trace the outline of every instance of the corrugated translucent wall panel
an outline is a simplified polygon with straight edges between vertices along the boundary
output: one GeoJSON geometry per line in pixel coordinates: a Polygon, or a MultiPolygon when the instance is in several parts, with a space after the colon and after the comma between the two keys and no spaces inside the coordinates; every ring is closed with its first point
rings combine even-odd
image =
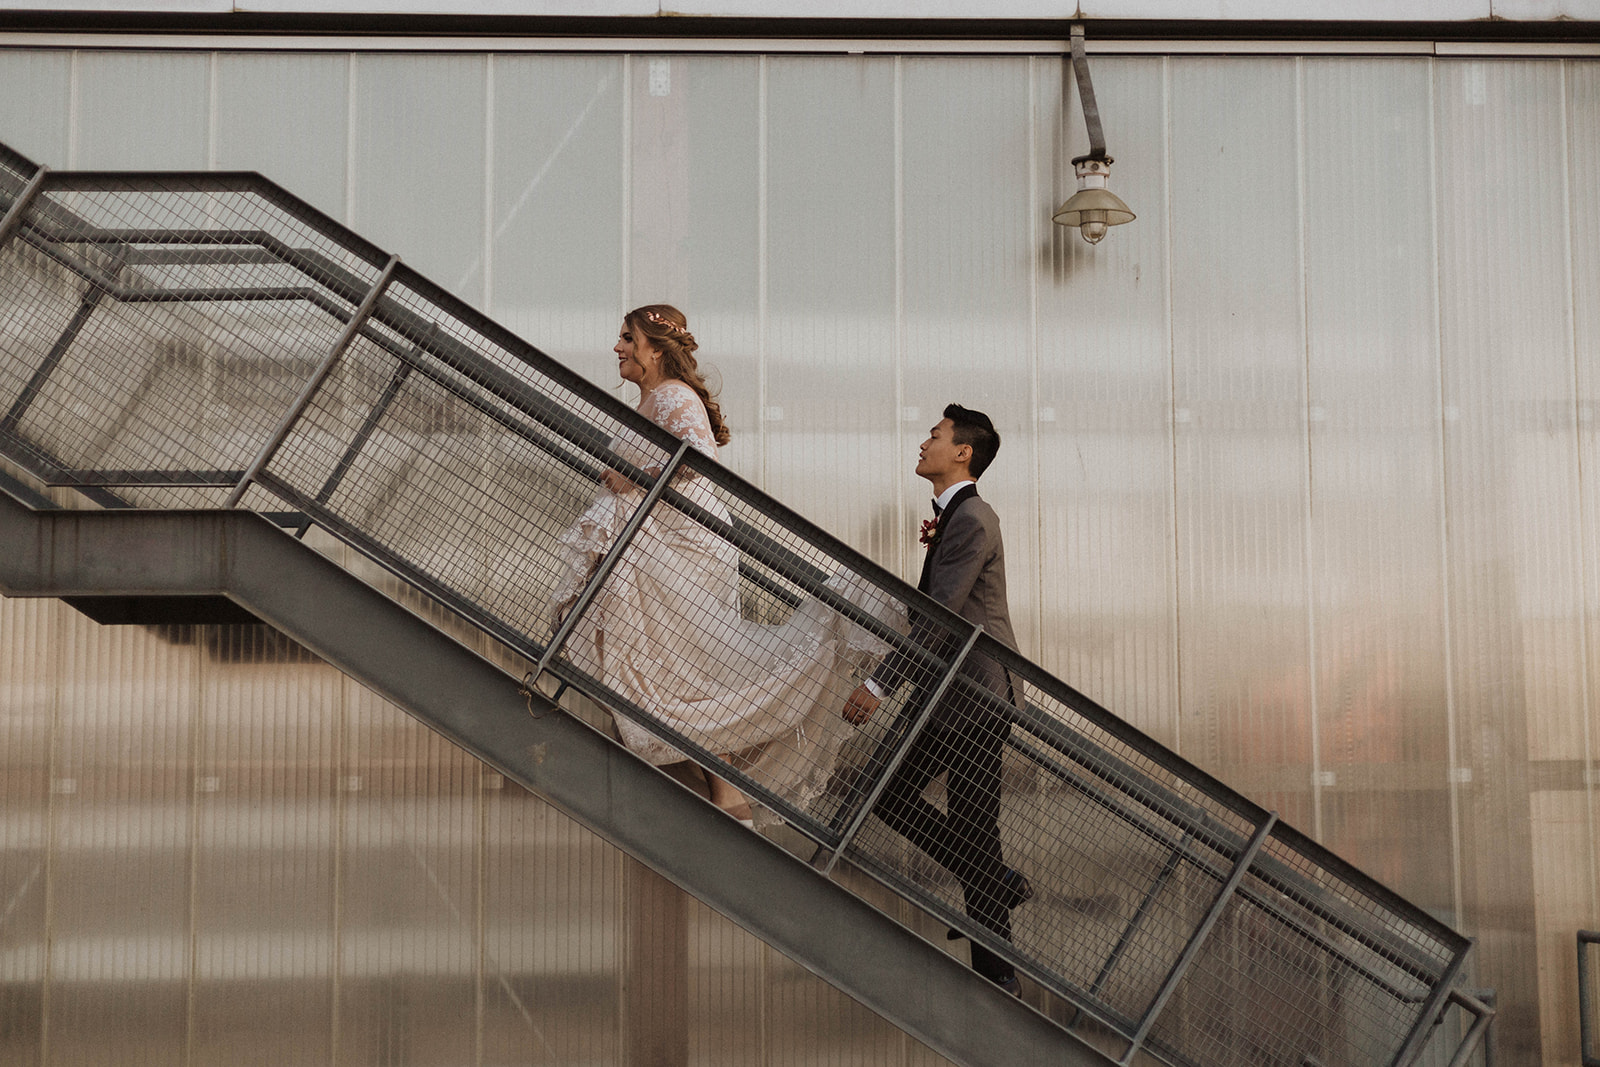
{"type": "MultiPolygon", "coordinates": [[[[1016,119],[1030,112],[1028,64],[1000,59],[907,59],[902,76],[904,254],[902,423],[908,434],[902,454],[892,461],[903,470],[914,465],[916,446],[940,420],[946,403],[961,403],[991,415],[1003,445],[982,483],[986,499],[1001,502],[1008,573],[1020,579],[1010,584],[1009,599],[1019,643],[1031,648],[1037,585],[1026,577],[1034,573],[1036,525],[1026,519],[1034,505],[1033,332],[1030,327],[1033,271],[1043,233],[1030,202],[1032,129],[1016,119]]],[[[910,531],[932,515],[929,483],[914,476],[906,478],[903,496],[910,531]]]]}
{"type": "MultiPolygon", "coordinates": [[[[687,311],[711,388],[722,388],[720,403],[734,437],[719,453],[720,461],[749,478],[761,478],[760,371],[758,364],[760,325],[761,61],[751,58],[657,56],[633,60],[630,99],[630,268],[627,291],[629,306],[666,301],[687,311]]],[[[616,381],[614,356],[606,370],[616,381]]]]}
{"type": "MultiPolygon", "coordinates": [[[[1095,59],[1093,71],[1098,96],[1115,101],[1114,189],[1139,216],[1092,247],[1075,231],[1052,225],[1038,235],[1035,328],[1038,340],[1038,518],[1041,544],[1037,574],[1041,628],[1032,649],[1042,663],[1165,744],[1179,748],[1174,563],[1172,404],[1166,195],[1167,68],[1164,62],[1095,59]]],[[[1035,61],[1036,171],[1033,211],[1045,220],[1076,190],[1070,159],[1088,152],[1087,135],[1069,67],[1057,62],[1035,61]]]]}
{"type": "Polygon", "coordinates": [[[436,1062],[473,1045],[477,1029],[478,929],[480,918],[477,869],[480,862],[479,764],[457,748],[364,690],[347,683],[350,708],[344,740],[347,756],[341,767],[338,912],[340,979],[337,995],[339,1063],[436,1062]]]}
{"type": "Polygon", "coordinates": [[[47,980],[47,1051],[51,1063],[169,1064],[187,1046],[194,831],[191,808],[197,704],[197,656],[193,647],[178,642],[182,632],[103,627],[62,608],[55,687],[60,709],[53,741],[47,980]]]}
{"type": "Polygon", "coordinates": [[[1595,907],[1591,880],[1582,863],[1594,850],[1594,827],[1590,811],[1589,791],[1578,789],[1535,791],[1530,800],[1534,863],[1532,891],[1537,902],[1538,1014],[1539,1051],[1544,1063],[1581,1063],[1578,1020],[1578,989],[1571,969],[1576,931],[1592,928],[1595,907]]]}
{"type": "Polygon", "coordinates": [[[484,903],[483,1049],[485,1062],[617,1063],[621,1032],[617,1025],[623,989],[619,982],[623,861],[614,850],[513,783],[486,772],[484,903]]]}
{"type": "Polygon", "coordinates": [[[72,57],[71,53],[28,50],[0,50],[0,127],[6,131],[6,143],[36,161],[52,160],[58,168],[69,164],[69,111],[72,97],[71,90],[72,57]]]}
{"type": "Polygon", "coordinates": [[[762,1060],[763,1031],[745,1023],[762,1016],[764,979],[771,968],[770,953],[760,941],[725,921],[715,912],[695,900],[689,911],[685,954],[688,965],[685,987],[694,1012],[687,1022],[689,1055],[695,1063],[733,1065],[762,1060]]]}
{"type": "Polygon", "coordinates": [[[1447,913],[1453,905],[1450,819],[1448,695],[1444,668],[1442,471],[1438,413],[1439,350],[1434,308],[1431,109],[1429,64],[1414,60],[1304,60],[1301,73],[1305,189],[1304,210],[1309,468],[1308,547],[1312,664],[1302,721],[1312,748],[1318,834],[1344,856],[1391,885],[1405,884],[1416,901],[1447,913]]]}
{"type": "Polygon", "coordinates": [[[213,147],[214,166],[222,170],[257,170],[336,219],[346,218],[348,173],[346,152],[330,152],[327,146],[349,143],[349,86],[353,61],[348,55],[266,53],[219,55],[216,60],[215,112],[231,118],[216,125],[213,147]]]}
{"type": "Polygon", "coordinates": [[[209,161],[211,59],[208,55],[164,52],[83,52],[75,55],[73,127],[71,131],[71,166],[78,169],[207,169],[209,161]]]}
{"type": "Polygon", "coordinates": [[[905,545],[898,487],[909,477],[923,421],[921,414],[899,428],[901,393],[898,274],[901,261],[898,187],[901,149],[899,69],[893,58],[768,59],[766,86],[766,301],[767,489],[782,500],[805,501],[809,518],[894,569],[905,545]]]}
{"type": "Polygon", "coordinates": [[[1441,339],[1446,356],[1443,377],[1446,505],[1449,519],[1449,616],[1458,762],[1471,777],[1461,790],[1460,851],[1463,914],[1482,949],[1477,979],[1498,990],[1510,1048],[1538,1048],[1535,932],[1542,903],[1533,894],[1535,868],[1548,858],[1534,853],[1532,796],[1537,786],[1533,763],[1552,739],[1572,733],[1552,726],[1582,720],[1581,600],[1570,275],[1560,65],[1490,60],[1436,67],[1437,149],[1442,166],[1438,186],[1441,339]]]}
{"type": "Polygon", "coordinates": [[[197,1062],[304,1064],[327,1063],[332,1055],[337,936],[335,900],[339,880],[338,833],[341,701],[345,685],[339,673],[266,626],[188,627],[183,631],[200,650],[201,708],[195,780],[195,823],[192,984],[192,1049],[197,1062]]]}
{"type": "Polygon", "coordinates": [[[0,599],[0,804],[0,933],[0,1062],[27,1063],[38,1061],[44,1038],[40,995],[47,967],[45,937],[49,875],[49,812],[51,801],[51,740],[58,695],[51,681],[58,672],[55,614],[42,603],[0,599]]]}
{"type": "Polygon", "coordinates": [[[547,56],[496,56],[492,58],[491,193],[492,274],[487,308],[496,319],[525,337],[538,337],[541,348],[599,382],[616,379],[616,361],[611,352],[622,311],[617,291],[622,283],[624,176],[624,71],[629,61],[621,57],[547,56]]]}
{"type": "Polygon", "coordinates": [[[486,160],[487,56],[462,55],[368,55],[357,56],[352,77],[351,194],[346,223],[382,248],[401,250],[409,264],[453,293],[477,305],[483,301],[486,160]]]}
{"type": "Polygon", "coordinates": [[[1177,545],[1184,753],[1300,826],[1311,825],[1306,545],[1307,471],[1299,162],[1296,143],[1298,87],[1294,60],[1174,62],[1170,90],[1170,194],[1177,545]]]}

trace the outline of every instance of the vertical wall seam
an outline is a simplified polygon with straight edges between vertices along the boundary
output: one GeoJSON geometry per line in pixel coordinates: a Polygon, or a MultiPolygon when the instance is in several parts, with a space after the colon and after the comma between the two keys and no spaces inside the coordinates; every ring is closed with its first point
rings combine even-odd
{"type": "Polygon", "coordinates": [[[621,299],[618,314],[619,319],[632,307],[631,290],[631,247],[633,168],[633,87],[631,54],[624,54],[622,58],[621,117],[621,162],[622,182],[620,210],[620,231],[621,253],[619,258],[621,299]]]}
{"type": "Polygon", "coordinates": [[[1458,752],[1458,730],[1455,690],[1453,615],[1450,573],[1450,511],[1448,439],[1445,412],[1445,358],[1442,332],[1443,320],[1439,205],[1441,196],[1439,165],[1438,123],[1438,61],[1430,57],[1424,61],[1429,65],[1428,91],[1430,191],[1430,220],[1433,260],[1431,269],[1434,337],[1437,436],[1441,614],[1447,753],[1448,793],[1450,818],[1452,903],[1456,926],[1464,926],[1464,897],[1461,849],[1461,792],[1457,774],[1458,752]]]}
{"type": "Polygon", "coordinates": [[[1172,610],[1170,614],[1172,719],[1171,730],[1173,752],[1182,755],[1184,706],[1183,673],[1181,522],[1178,477],[1179,466],[1176,332],[1174,322],[1172,87],[1171,57],[1163,56],[1161,60],[1162,98],[1162,172],[1164,209],[1163,232],[1165,341],[1168,360],[1169,499],[1171,511],[1171,568],[1169,590],[1172,610]]]}
{"type": "MultiPolygon", "coordinates": [[[[481,214],[482,228],[479,257],[482,289],[479,304],[485,315],[492,317],[494,313],[493,272],[493,255],[497,236],[494,224],[495,178],[497,147],[495,134],[496,112],[495,77],[495,53],[489,53],[484,60],[483,180],[482,184],[483,202],[481,214]]],[[[489,468],[495,462],[494,449],[487,444],[479,450],[480,472],[487,486],[490,479],[489,468]]],[[[483,574],[487,577],[493,568],[488,553],[481,553],[479,559],[483,574]]],[[[480,968],[478,977],[479,1017],[481,1023],[481,995],[483,975],[480,968]]],[[[459,289],[466,290],[471,271],[469,267],[459,289]]],[[[481,1064],[482,1052],[480,1039],[476,1054],[481,1064]]],[[[485,437],[491,432],[484,428],[485,437]]]]}
{"type": "Polygon", "coordinates": [[[344,196],[345,225],[354,229],[357,224],[355,192],[357,145],[357,122],[358,118],[357,97],[358,73],[358,54],[352,53],[347,57],[346,142],[344,196]]]}
{"type": "Polygon", "coordinates": [[[68,100],[67,127],[66,134],[67,150],[66,169],[77,169],[79,154],[78,148],[81,100],[81,66],[82,50],[74,49],[69,55],[68,100]]]}
{"type": "MultiPolygon", "coordinates": [[[[189,817],[188,824],[188,936],[184,1064],[196,1063],[196,1008],[199,992],[198,874],[201,800],[199,782],[204,744],[203,655],[193,654],[192,676],[194,689],[194,698],[190,734],[190,764],[188,770],[189,817]]],[[[206,169],[214,172],[219,167],[220,97],[220,52],[213,50],[208,53],[208,76],[206,169]]]]}
{"type": "MultiPolygon", "coordinates": [[[[195,1063],[196,1009],[199,993],[199,931],[198,927],[199,851],[202,800],[199,785],[205,739],[204,708],[204,656],[197,650],[204,647],[203,639],[187,652],[191,660],[190,678],[192,701],[189,735],[189,764],[187,776],[188,811],[187,872],[188,898],[187,903],[187,957],[184,1064],[195,1063]]],[[[196,626],[197,634],[213,628],[196,626]]]]}
{"type": "Polygon", "coordinates": [[[1315,570],[1315,497],[1312,425],[1312,340],[1309,283],[1308,148],[1306,136],[1305,57],[1294,58],[1295,88],[1298,242],[1299,321],[1302,365],[1302,439],[1303,481],[1301,542],[1303,591],[1305,599],[1307,675],[1313,839],[1325,841],[1324,826],[1319,694],[1317,659],[1318,639],[1315,570]]]}
{"type": "Polygon", "coordinates": [[[484,139],[484,167],[481,256],[482,262],[482,294],[480,305],[486,315],[493,316],[493,260],[495,238],[494,223],[495,167],[497,144],[495,136],[496,108],[495,81],[495,53],[490,53],[485,58],[484,87],[485,96],[484,139]]]}
{"type": "Polygon", "coordinates": [[[757,296],[756,323],[757,454],[755,466],[758,486],[768,488],[769,425],[769,374],[767,340],[769,309],[769,153],[769,56],[762,55],[757,58],[757,296]]]}
{"type": "MultiPolygon", "coordinates": [[[[893,146],[894,264],[893,346],[895,407],[893,420],[894,434],[895,536],[891,539],[895,555],[895,572],[903,575],[909,573],[906,552],[907,539],[903,532],[908,528],[907,505],[907,485],[902,458],[905,454],[905,259],[903,97],[904,57],[896,55],[893,60],[893,146]]],[[[871,62],[864,57],[859,62],[871,62]]]]}
{"type": "Polygon", "coordinates": [[[40,1065],[52,1063],[50,1052],[51,1041],[53,968],[55,938],[55,863],[59,841],[60,800],[55,785],[60,775],[60,749],[62,742],[62,681],[64,674],[61,652],[67,640],[66,619],[67,609],[62,601],[50,601],[44,611],[46,625],[40,628],[54,633],[46,649],[50,695],[50,731],[47,760],[44,895],[44,915],[41,970],[40,1021],[40,1065]]]}
{"type": "Polygon", "coordinates": [[[473,1037],[474,1064],[480,1067],[485,1063],[485,1029],[487,1013],[486,985],[488,976],[488,951],[487,883],[488,877],[489,792],[485,777],[492,769],[474,757],[466,757],[476,778],[475,803],[476,824],[474,838],[474,931],[475,949],[474,1002],[475,1014],[473,1037]]]}
{"type": "MultiPolygon", "coordinates": [[[[1041,402],[1041,360],[1039,292],[1040,285],[1039,250],[1041,239],[1039,224],[1039,135],[1040,113],[1037,88],[1037,57],[1028,56],[1025,67],[1028,117],[1027,178],[1029,289],[1029,371],[1031,444],[1030,506],[1033,517],[1036,575],[1043,575],[1046,550],[1046,524],[1040,487],[1042,474],[1040,406],[1041,402]]],[[[1036,582],[1031,615],[1034,649],[1031,659],[1042,661],[1044,615],[1043,598],[1036,582]]]]}
{"type": "MultiPolygon", "coordinates": [[[[334,704],[332,779],[328,784],[333,794],[332,858],[331,863],[333,884],[330,921],[332,929],[329,966],[331,1007],[330,1014],[330,1063],[341,1063],[342,998],[344,870],[347,793],[343,787],[347,771],[350,689],[355,683],[341,673],[337,677],[334,704]]],[[[348,570],[352,550],[341,545],[338,551],[340,565],[348,570]]]]}
{"type": "Polygon", "coordinates": [[[214,171],[218,169],[219,107],[220,54],[213,50],[208,56],[208,108],[207,141],[207,169],[214,171]]]}

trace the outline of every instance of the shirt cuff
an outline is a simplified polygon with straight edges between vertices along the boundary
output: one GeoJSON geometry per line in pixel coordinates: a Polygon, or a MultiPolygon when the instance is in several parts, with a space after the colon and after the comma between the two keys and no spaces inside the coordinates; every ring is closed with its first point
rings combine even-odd
{"type": "Polygon", "coordinates": [[[880,686],[871,678],[867,678],[862,683],[865,688],[875,697],[880,700],[884,699],[886,694],[880,686]]]}

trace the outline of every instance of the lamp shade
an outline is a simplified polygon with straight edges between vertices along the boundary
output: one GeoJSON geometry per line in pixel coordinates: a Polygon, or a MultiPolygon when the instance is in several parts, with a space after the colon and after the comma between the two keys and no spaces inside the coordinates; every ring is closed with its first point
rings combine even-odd
{"type": "Polygon", "coordinates": [[[1121,199],[1104,187],[1080,189],[1056,211],[1053,217],[1054,222],[1065,226],[1082,227],[1099,223],[1101,227],[1118,225],[1133,221],[1136,216],[1121,199]]]}

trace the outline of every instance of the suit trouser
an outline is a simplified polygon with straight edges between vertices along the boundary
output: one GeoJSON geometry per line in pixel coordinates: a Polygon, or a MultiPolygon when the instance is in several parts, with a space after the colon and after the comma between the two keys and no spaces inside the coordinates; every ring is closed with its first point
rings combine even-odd
{"type": "MultiPolygon", "coordinates": [[[[1000,904],[1005,870],[998,827],[1000,804],[1001,755],[1008,724],[986,722],[948,731],[931,725],[916,739],[882,795],[874,812],[888,825],[956,877],[963,887],[966,912],[973,920],[1009,941],[1011,934],[1009,910],[1000,904]],[[947,805],[944,813],[921,797],[931,778],[946,772],[947,805]]],[[[1014,974],[1011,965],[978,944],[972,944],[973,970],[996,982],[1006,981],[1014,974]]]]}

